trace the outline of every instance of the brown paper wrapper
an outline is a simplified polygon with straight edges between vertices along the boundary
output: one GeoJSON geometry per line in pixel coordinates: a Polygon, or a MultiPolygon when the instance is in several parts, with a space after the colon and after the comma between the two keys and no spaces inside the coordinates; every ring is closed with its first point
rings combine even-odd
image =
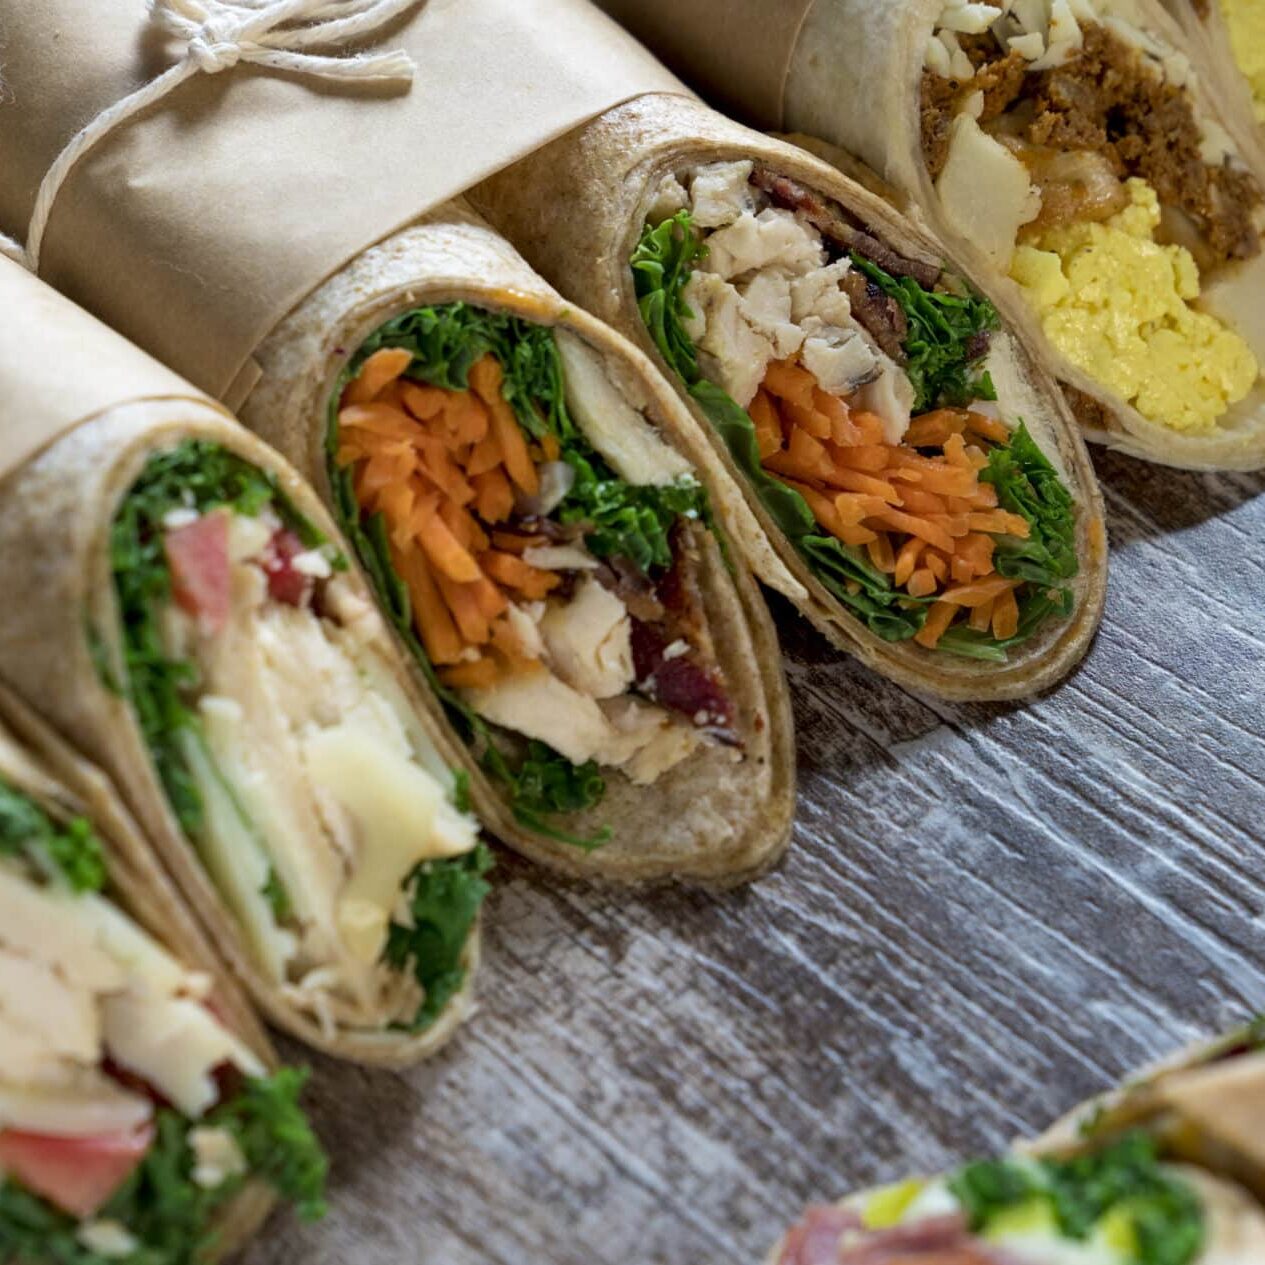
{"type": "MultiPolygon", "coordinates": [[[[727,749],[709,744],[647,786],[636,786],[617,770],[605,770],[606,794],[594,808],[558,820],[558,827],[583,838],[610,824],[613,840],[589,854],[522,826],[469,751],[461,748],[477,812],[496,834],[533,859],[571,873],[628,881],[688,878],[718,885],[750,879],[776,862],[789,841],[795,794],[793,726],[775,630],[750,574],[740,567],[728,570],[710,539],[704,556],[704,599],[744,744],[741,763],[727,749]]],[[[467,206],[451,203],[364,254],[309,297],[258,349],[264,378],[245,406],[243,420],[296,464],[329,503],[331,496],[324,445],[328,405],[349,355],[383,322],[415,306],[461,300],[573,332],[603,357],[609,377],[694,467],[727,527],[741,501],[699,427],[646,358],[611,330],[567,303],[467,206]]],[[[439,703],[428,693],[437,722],[446,723],[439,703]]]]}
{"type": "MultiPolygon", "coordinates": [[[[434,1053],[469,1014],[478,955],[477,928],[467,949],[467,984],[434,1025],[419,1035],[344,1029],[328,1035],[256,969],[237,933],[236,923],[200,865],[168,804],[130,702],[106,682],[124,680],[122,643],[109,557],[109,530],[120,503],[150,455],[192,437],[214,441],[275,476],[282,491],[330,539],[339,541],[338,531],[314,492],[285,461],[206,398],[7,260],[0,264],[0,467],[7,471],[0,483],[0,584],[23,596],[0,622],[0,681],[110,777],[184,899],[263,1013],[274,1025],[331,1054],[364,1062],[405,1064],[434,1053]],[[76,419],[66,399],[87,405],[89,414],[76,419]],[[38,425],[38,443],[27,434],[28,418],[38,425]],[[11,451],[31,453],[22,461],[11,460],[11,451]],[[48,372],[33,373],[29,364],[44,364],[48,372]]],[[[373,650],[401,683],[419,725],[450,765],[456,758],[410,684],[384,626],[374,637],[373,650]]],[[[359,578],[351,578],[366,603],[373,600],[359,578]]]]}
{"type": "MultiPolygon", "coordinates": [[[[645,91],[683,91],[679,82],[584,0],[428,0],[366,47],[408,50],[418,67],[411,91],[342,85],[240,64],[216,75],[197,74],[155,107],[108,136],[74,169],[56,200],[44,242],[41,273],[47,281],[214,396],[236,408],[258,375],[248,360],[267,332],[311,290],[359,252],[471,184],[613,104],[645,91]]],[[[86,6],[79,0],[10,5],[5,14],[5,102],[0,108],[0,228],[22,240],[39,182],[68,139],[90,118],[154,77],[172,61],[148,20],[145,0],[86,6]]]]}
{"type": "MultiPolygon", "coordinates": [[[[760,127],[815,136],[854,155],[913,202],[936,233],[978,277],[992,276],[991,289],[1011,322],[1022,329],[1059,381],[1098,403],[1097,416],[1083,424],[1087,437],[1151,461],[1192,469],[1253,469],[1265,464],[1265,379],[1224,417],[1217,434],[1188,436],[1151,421],[1076,367],[1049,342],[1018,287],[995,269],[969,238],[946,220],[922,158],[919,104],[925,47],[944,5],[937,0],[693,0],[688,21],[679,21],[675,0],[597,0],[693,85],[760,127]],[[757,74],[749,72],[768,46],[767,62],[757,74]]],[[[1156,0],[1111,0],[1113,10],[1191,57],[1199,76],[1198,109],[1239,140],[1246,162],[1262,175],[1260,139],[1225,92],[1235,73],[1210,52],[1207,39],[1188,39],[1156,0]]],[[[1204,306],[1229,318],[1265,362],[1265,262],[1265,257],[1227,269],[1204,287],[1204,306]]]]}
{"type": "MultiPolygon", "coordinates": [[[[104,775],[75,752],[12,692],[0,685],[0,781],[31,798],[60,822],[87,817],[102,844],[109,876],[105,895],[123,909],[189,968],[207,974],[213,981],[211,997],[217,1015],[270,1067],[277,1066],[277,1058],[242,991],[226,971],[156,861],[139,828],[104,775]]],[[[238,1249],[257,1231],[276,1201],[269,1186],[253,1181],[220,1210],[214,1221],[217,1259],[238,1249]]]]}
{"type": "MultiPolygon", "coordinates": [[[[629,263],[657,187],[665,173],[718,160],[754,159],[849,208],[876,235],[907,256],[938,264],[945,258],[941,245],[877,195],[801,150],[736,124],[693,99],[654,94],[615,108],[471,190],[471,199],[558,290],[625,334],[669,379],[730,476],[732,489],[748,487],[714,428],[658,352],[640,316],[629,263]],[[574,191],[565,201],[554,195],[558,187],[574,191]]],[[[754,495],[743,493],[754,528],[748,533],[733,515],[742,548],[762,579],[788,596],[836,645],[908,687],[958,699],[1016,698],[1054,685],[1084,655],[1100,619],[1105,593],[1106,562],[1101,500],[1085,448],[1054,384],[1009,321],[995,337],[992,363],[1004,405],[1027,422],[1036,440],[1062,470],[1077,502],[1081,573],[1076,582],[1076,612],[1066,621],[1053,620],[1031,641],[1013,651],[1008,665],[986,664],[877,638],[817,581],[754,495]]],[[[950,270],[977,279],[950,259],[950,270]]]]}

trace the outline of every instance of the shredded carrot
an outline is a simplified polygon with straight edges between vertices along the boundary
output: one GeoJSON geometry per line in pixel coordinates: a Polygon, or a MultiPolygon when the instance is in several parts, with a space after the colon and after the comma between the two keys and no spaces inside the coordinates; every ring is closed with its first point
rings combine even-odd
{"type": "Polygon", "coordinates": [[[939,408],[913,419],[900,443],[887,442],[883,418],[823,389],[804,364],[785,360],[771,362],[749,408],[763,466],[803,497],[820,528],[850,546],[863,548],[871,565],[890,576],[894,586],[917,598],[939,598],[930,607],[917,643],[933,649],[956,619],[999,637],[1013,636],[1018,624],[1017,581],[996,575],[994,560],[997,535],[1028,536],[1027,520],[999,508],[996,487],[979,479],[989,463],[989,445],[1009,442],[1010,430],[999,420],[964,408],[939,408]]]}
{"type": "Polygon", "coordinates": [[[491,657],[484,657],[479,659],[460,663],[455,666],[442,669],[438,674],[441,682],[450,688],[488,688],[495,684],[500,675],[496,662],[491,657]]]}
{"type": "Polygon", "coordinates": [[[344,391],[341,403],[343,407],[365,403],[374,399],[407,369],[412,359],[412,354],[404,348],[381,348],[366,358],[357,377],[348,384],[344,391]]]}

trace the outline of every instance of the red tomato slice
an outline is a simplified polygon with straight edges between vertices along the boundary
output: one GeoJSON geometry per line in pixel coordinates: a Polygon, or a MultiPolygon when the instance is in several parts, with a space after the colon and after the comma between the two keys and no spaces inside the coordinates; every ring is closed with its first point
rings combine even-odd
{"type": "Polygon", "coordinates": [[[295,569],[292,559],[305,551],[304,545],[294,531],[281,527],[272,537],[269,550],[263,563],[263,568],[268,578],[268,592],[274,600],[297,607],[303,604],[313,584],[312,578],[295,569]]]}
{"type": "Polygon", "coordinates": [[[218,632],[226,622],[230,611],[231,591],[231,576],[228,552],[228,510],[218,510],[202,516],[189,525],[165,532],[164,546],[171,574],[175,600],[185,610],[199,619],[207,632],[218,632]]]}
{"type": "Polygon", "coordinates": [[[89,1137],[60,1137],[10,1130],[0,1131],[0,1170],[11,1175],[27,1190],[43,1197],[67,1213],[84,1220],[91,1217],[103,1207],[143,1159],[154,1139],[154,1125],[148,1124],[137,1130],[89,1137]]]}

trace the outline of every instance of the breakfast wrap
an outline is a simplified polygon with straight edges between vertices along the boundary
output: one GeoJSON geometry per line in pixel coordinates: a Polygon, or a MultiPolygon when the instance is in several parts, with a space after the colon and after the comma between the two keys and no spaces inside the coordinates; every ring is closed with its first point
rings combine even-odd
{"type": "Polygon", "coordinates": [[[113,780],[190,907],[265,1016],[284,1030],[336,1055],[368,1062],[406,1063],[435,1051],[467,1014],[478,953],[477,917],[490,861],[445,740],[413,689],[383,621],[321,501],[285,461],[203,396],[17,266],[0,260],[0,582],[15,596],[0,624],[0,677],[113,780]]]}
{"type": "MultiPolygon", "coordinates": [[[[569,871],[631,880],[678,876],[720,882],[749,877],[773,863],[788,842],[794,792],[792,721],[773,627],[738,547],[726,543],[734,498],[704,436],[646,359],[615,334],[565,303],[452,193],[596,112],[639,91],[684,89],[605,17],[579,0],[466,0],[411,10],[389,35],[425,69],[405,91],[328,94],[298,79],[249,69],[189,80],[153,111],[100,142],[64,186],[43,239],[40,270],[215,394],[240,401],[239,415],[308,477],[342,528],[436,722],[450,740],[476,812],[496,834],[531,857],[569,871]],[[104,249],[73,229],[99,219],[109,239],[104,249]],[[391,164],[365,135],[390,137],[391,164]],[[468,74],[469,49],[481,49],[480,75],[468,74]],[[131,176],[124,196],[112,174],[121,164],[131,176]],[[559,8],[572,20],[553,30],[559,8]]],[[[0,223],[24,224],[48,158],[82,114],[80,75],[20,8],[11,15],[5,62],[23,140],[0,128],[0,153],[33,178],[1,196],[0,223]]],[[[125,87],[142,14],[132,27],[103,12],[76,53],[116,95],[125,87]]]]}
{"type": "Polygon", "coordinates": [[[1237,138],[1248,153],[1255,149],[1258,173],[1265,162],[1265,68],[1265,10],[1257,0],[1164,0],[1165,7],[1177,19],[1192,42],[1204,42],[1214,76],[1213,82],[1221,91],[1232,120],[1238,124],[1237,138]]]}
{"type": "Polygon", "coordinates": [[[603,0],[607,7],[690,80],[764,127],[821,138],[859,158],[915,205],[976,273],[1012,320],[1026,326],[1087,436],[1146,459],[1191,469],[1252,469],[1265,464],[1265,311],[1261,232],[1265,217],[1259,149],[1224,90],[1225,69],[1154,0],[890,0],[698,1],[683,21],[667,0],[603,0]]]}
{"type": "Polygon", "coordinates": [[[244,998],[216,961],[105,778],[66,747],[14,695],[0,693],[0,1259],[89,1265],[105,1260],[208,1261],[232,1252],[257,1230],[279,1194],[308,1218],[322,1214],[326,1161],[297,1101],[305,1076],[296,1069],[279,1067],[244,998]]]}
{"type": "Polygon", "coordinates": [[[910,1179],[845,1198],[839,1204],[811,1206],[775,1247],[768,1265],[1095,1265],[1253,1265],[1265,1258],[1265,1153],[1260,1126],[1265,1107],[1265,1052],[1249,1037],[1187,1067],[1173,1067],[1139,1092],[1129,1088],[1079,1111],[1047,1135],[998,1159],[970,1162],[943,1176],[910,1179]],[[1134,1098],[1146,1098],[1151,1110],[1141,1110],[1134,1098]]]}
{"type": "Polygon", "coordinates": [[[875,195],[802,151],[739,126],[693,100],[653,93],[616,108],[477,186],[470,198],[562,292],[630,336],[669,378],[740,490],[754,526],[741,540],[760,577],[789,596],[836,644],[905,685],[954,698],[1016,698],[1055,684],[1085,653],[1101,614],[1105,576],[1105,543],[1099,494],[1082,444],[1057,390],[994,304],[934,242],[875,195]]]}

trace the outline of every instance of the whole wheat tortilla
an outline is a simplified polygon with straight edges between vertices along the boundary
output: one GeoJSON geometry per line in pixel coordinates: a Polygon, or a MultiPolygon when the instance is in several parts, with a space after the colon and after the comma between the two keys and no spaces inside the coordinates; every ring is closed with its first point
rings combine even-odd
{"type": "MultiPolygon", "coordinates": [[[[270,1022],[333,1055],[368,1063],[407,1064],[435,1053],[471,1011],[473,980],[479,957],[479,928],[473,929],[465,954],[466,984],[433,1025],[420,1034],[340,1030],[329,1036],[256,970],[237,934],[235,920],[198,862],[170,807],[130,702],[111,683],[125,680],[117,604],[110,567],[109,534],[118,506],[150,455],[193,437],[214,441],[272,475],[299,512],[334,542],[341,538],[314,492],[283,459],[206,398],[17,266],[0,259],[0,586],[15,596],[0,623],[0,680],[110,778],[209,937],[270,1022]]],[[[381,625],[371,648],[400,683],[421,728],[452,767],[456,758],[403,671],[396,649],[381,625]]],[[[362,580],[352,572],[346,577],[366,603],[373,601],[362,580]]]]}
{"type": "MultiPolygon", "coordinates": [[[[470,199],[560,291],[621,331],[667,375],[730,476],[729,490],[745,489],[746,513],[731,513],[741,545],[761,579],[787,595],[835,644],[901,684],[952,699],[1003,699],[1027,696],[1057,683],[1084,655],[1100,619],[1105,593],[1106,549],[1101,498],[1083,443],[1056,387],[1013,330],[1013,320],[994,338],[995,378],[1013,413],[1023,417],[1034,437],[1062,473],[1077,502],[1077,541],[1082,570],[1074,583],[1076,609],[1068,620],[1051,619],[1034,639],[1014,650],[1007,665],[986,664],[878,638],[826,591],[759,504],[708,421],[656,349],[638,310],[629,262],[657,186],[666,173],[712,161],[753,158],[848,207],[879,236],[905,255],[940,264],[946,256],[935,240],[874,193],[804,151],[741,126],[690,99],[653,93],[615,108],[474,188],[470,199]]],[[[949,269],[968,275],[950,260],[949,269]]]]}
{"type": "MultiPolygon", "coordinates": [[[[211,977],[215,1013],[270,1070],[279,1062],[243,993],[221,963],[163,872],[135,822],[102,772],[70,748],[40,717],[10,690],[0,685],[0,780],[31,799],[60,823],[82,816],[89,821],[102,845],[108,876],[104,895],[129,914],[185,966],[211,977]]],[[[256,1234],[277,1200],[267,1183],[254,1179],[223,1206],[214,1216],[215,1259],[230,1255],[256,1234]]]]}
{"type": "MultiPolygon", "coordinates": [[[[728,569],[713,541],[708,541],[703,574],[705,605],[745,746],[741,763],[724,747],[708,743],[649,786],[635,786],[618,770],[603,770],[608,788],[601,802],[584,813],[560,818],[561,829],[583,836],[610,824],[613,840],[589,854],[522,826],[469,751],[460,747],[477,812],[496,834],[533,859],[570,873],[633,881],[674,877],[726,884],[750,878],[775,862],[788,843],[795,796],[793,728],[777,640],[769,614],[750,576],[740,564],[728,569]]],[[[326,419],[338,377],[362,341],[385,321],[418,305],[461,300],[573,332],[601,355],[611,376],[666,440],[692,463],[733,535],[744,530],[729,480],[702,431],[645,357],[612,331],[567,303],[523,262],[521,257],[464,204],[454,201],[359,257],[300,305],[256,351],[263,378],[243,409],[243,421],[295,463],[328,504],[332,501],[324,448],[326,419]]],[[[435,719],[445,724],[439,701],[427,693],[435,719]]]]}
{"type": "MultiPolygon", "coordinates": [[[[922,157],[919,108],[925,46],[944,7],[940,0],[692,0],[688,22],[675,21],[679,6],[672,0],[599,0],[634,34],[644,37],[678,74],[760,127],[818,137],[861,160],[920,209],[936,235],[949,243],[974,278],[991,278],[987,287],[1011,326],[1022,331],[1056,379],[1099,402],[1106,420],[1101,427],[1085,427],[1086,437],[1150,461],[1191,469],[1253,469],[1265,464],[1265,378],[1221,419],[1221,430],[1207,436],[1184,435],[1149,420],[1118,395],[1103,388],[1058,351],[1047,338],[1018,286],[946,220],[922,157]]],[[[1197,108],[1240,142],[1245,162],[1264,178],[1259,130],[1234,102],[1234,76],[1210,50],[1208,39],[1188,39],[1156,0],[1105,0],[1111,11],[1189,55],[1198,74],[1197,108]]],[[[1232,290],[1235,294],[1233,322],[1265,365],[1265,256],[1226,268],[1204,287],[1203,303],[1214,313],[1227,308],[1232,290]]]]}

